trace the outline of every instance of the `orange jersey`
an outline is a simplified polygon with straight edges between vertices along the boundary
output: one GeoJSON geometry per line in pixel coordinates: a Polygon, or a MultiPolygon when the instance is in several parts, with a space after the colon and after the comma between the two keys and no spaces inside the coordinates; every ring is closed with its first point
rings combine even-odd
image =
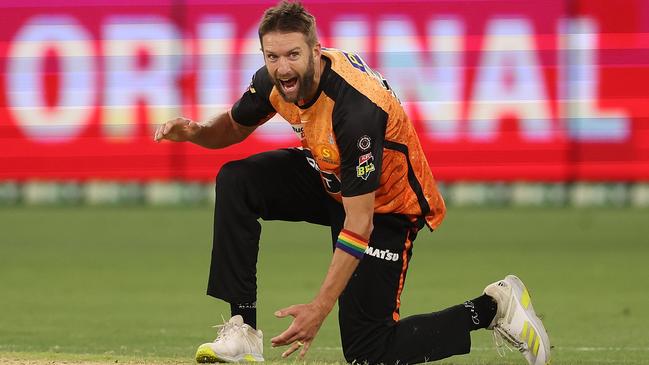
{"type": "Polygon", "coordinates": [[[414,220],[423,218],[432,230],[441,223],[445,213],[445,206],[427,162],[414,128],[399,101],[381,75],[373,70],[357,55],[334,49],[322,49],[322,55],[325,66],[316,95],[309,103],[303,105],[287,102],[283,99],[269,75],[266,67],[262,67],[254,76],[250,87],[232,109],[233,120],[243,125],[260,125],[277,113],[289,122],[301,141],[303,149],[310,153],[309,162],[321,175],[325,189],[336,199],[375,192],[375,213],[395,213],[408,215],[414,220]]]}

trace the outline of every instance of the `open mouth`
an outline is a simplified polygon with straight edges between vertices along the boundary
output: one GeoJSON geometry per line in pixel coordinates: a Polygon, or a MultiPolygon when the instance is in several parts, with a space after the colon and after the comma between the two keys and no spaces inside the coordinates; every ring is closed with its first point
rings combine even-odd
{"type": "Polygon", "coordinates": [[[285,93],[291,93],[297,90],[298,82],[298,77],[294,77],[289,79],[283,80],[279,80],[282,87],[285,93]]]}

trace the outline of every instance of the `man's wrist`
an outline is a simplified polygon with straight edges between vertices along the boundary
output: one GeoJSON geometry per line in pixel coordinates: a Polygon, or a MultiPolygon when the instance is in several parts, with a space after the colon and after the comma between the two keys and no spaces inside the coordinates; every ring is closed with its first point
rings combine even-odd
{"type": "Polygon", "coordinates": [[[335,303],[335,300],[328,300],[324,298],[318,297],[312,301],[312,305],[318,309],[323,315],[325,318],[331,311],[335,303]]]}

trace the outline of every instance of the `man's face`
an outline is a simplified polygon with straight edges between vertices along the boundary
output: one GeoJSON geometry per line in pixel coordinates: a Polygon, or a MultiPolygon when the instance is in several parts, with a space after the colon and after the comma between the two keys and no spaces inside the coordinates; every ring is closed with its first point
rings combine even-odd
{"type": "Polygon", "coordinates": [[[315,72],[315,63],[314,54],[319,54],[319,46],[312,48],[306,43],[304,35],[298,32],[287,33],[273,32],[269,32],[262,37],[262,51],[264,55],[265,63],[269,73],[279,92],[286,101],[295,103],[301,100],[306,100],[315,90],[315,82],[314,78],[315,72]]]}

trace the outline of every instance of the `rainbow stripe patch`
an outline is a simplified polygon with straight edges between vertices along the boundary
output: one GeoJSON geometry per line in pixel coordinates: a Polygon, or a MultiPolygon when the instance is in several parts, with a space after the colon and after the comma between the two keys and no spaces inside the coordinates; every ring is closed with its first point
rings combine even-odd
{"type": "Polygon", "coordinates": [[[343,229],[340,233],[337,240],[336,247],[357,258],[360,259],[362,258],[368,245],[367,241],[358,235],[350,231],[343,229]]]}

